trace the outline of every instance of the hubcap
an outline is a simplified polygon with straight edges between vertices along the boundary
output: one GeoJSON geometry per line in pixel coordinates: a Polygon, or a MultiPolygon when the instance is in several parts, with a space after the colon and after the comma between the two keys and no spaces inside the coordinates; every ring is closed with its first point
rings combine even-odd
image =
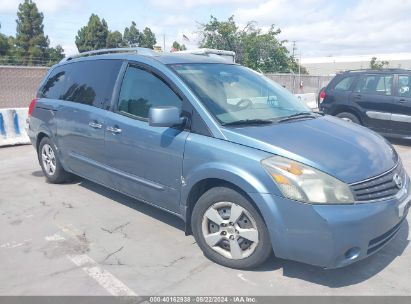
{"type": "Polygon", "coordinates": [[[52,148],[49,144],[46,144],[42,146],[41,156],[44,170],[46,171],[46,174],[51,176],[54,175],[56,168],[56,160],[54,152],[52,148]]]}
{"type": "Polygon", "coordinates": [[[256,223],[254,219],[248,211],[239,205],[229,202],[219,202],[214,204],[204,213],[202,223],[202,233],[207,245],[215,251],[227,258],[232,259],[243,259],[251,255],[255,250],[258,244],[259,240],[258,232],[256,223]]]}

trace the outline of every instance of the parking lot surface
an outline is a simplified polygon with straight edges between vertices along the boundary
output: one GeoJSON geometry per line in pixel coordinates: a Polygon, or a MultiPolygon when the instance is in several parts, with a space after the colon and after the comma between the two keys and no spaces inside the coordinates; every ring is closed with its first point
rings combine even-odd
{"type": "MultiPolygon", "coordinates": [[[[69,184],[55,185],[46,183],[36,158],[36,154],[32,146],[0,148],[0,295],[210,295],[411,295],[411,249],[409,245],[409,224],[405,222],[396,237],[381,251],[369,258],[342,269],[326,270],[304,264],[273,258],[259,268],[252,271],[233,270],[213,263],[205,258],[192,237],[184,235],[183,222],[174,216],[88,181],[78,178],[69,184]]],[[[395,146],[402,158],[407,171],[411,174],[411,142],[395,142],[395,146]]]]}

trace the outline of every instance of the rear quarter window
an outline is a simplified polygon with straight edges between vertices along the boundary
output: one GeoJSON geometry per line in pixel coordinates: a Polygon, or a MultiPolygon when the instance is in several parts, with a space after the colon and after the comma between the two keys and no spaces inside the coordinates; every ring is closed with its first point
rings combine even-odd
{"type": "Polygon", "coordinates": [[[354,81],[355,77],[353,76],[348,76],[344,77],[335,83],[334,90],[341,91],[346,91],[350,90],[351,87],[354,81]]]}
{"type": "Polygon", "coordinates": [[[56,67],[52,72],[40,92],[40,96],[44,98],[56,99],[75,102],[90,105],[101,108],[106,102],[110,101],[118,74],[122,64],[122,60],[90,60],[71,63],[56,67]]]}

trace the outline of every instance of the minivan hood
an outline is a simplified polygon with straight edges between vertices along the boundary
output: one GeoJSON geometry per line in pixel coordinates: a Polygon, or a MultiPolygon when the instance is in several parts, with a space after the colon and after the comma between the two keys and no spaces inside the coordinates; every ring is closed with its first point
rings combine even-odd
{"type": "Polygon", "coordinates": [[[364,127],[330,116],[322,116],[315,119],[310,119],[286,122],[277,124],[235,127],[223,127],[222,131],[228,141],[244,145],[295,160],[318,169],[347,183],[352,183],[376,176],[394,167],[398,160],[398,155],[392,147],[383,137],[364,127]]]}

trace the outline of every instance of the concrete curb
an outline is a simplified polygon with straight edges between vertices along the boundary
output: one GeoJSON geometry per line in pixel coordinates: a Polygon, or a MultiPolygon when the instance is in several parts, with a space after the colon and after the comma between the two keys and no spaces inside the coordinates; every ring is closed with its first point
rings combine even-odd
{"type": "Polygon", "coordinates": [[[27,134],[27,124],[28,108],[8,108],[4,109],[0,109],[0,146],[12,145],[21,144],[30,144],[29,138],[27,134]]]}

